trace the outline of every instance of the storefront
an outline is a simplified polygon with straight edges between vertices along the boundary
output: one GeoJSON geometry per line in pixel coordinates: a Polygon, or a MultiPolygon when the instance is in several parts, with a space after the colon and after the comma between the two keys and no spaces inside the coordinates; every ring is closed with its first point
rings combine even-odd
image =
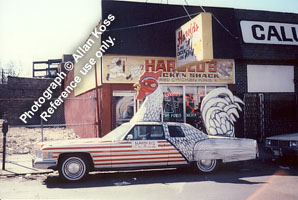
{"type": "MultiPolygon", "coordinates": [[[[177,68],[176,59],[169,57],[151,57],[129,56],[107,55],[103,57],[103,68],[102,75],[104,84],[128,84],[132,85],[137,82],[139,77],[145,71],[157,71],[161,70],[163,72],[159,80],[164,95],[163,112],[163,121],[185,122],[196,126],[199,111],[200,103],[205,95],[214,88],[221,87],[226,87],[230,84],[234,84],[234,64],[233,60],[215,60],[208,62],[202,62],[198,64],[183,68],[177,68]]],[[[113,120],[112,123],[113,128],[123,123],[129,121],[138,109],[142,102],[136,101],[136,93],[132,90],[113,90],[112,111],[113,120]]]]}
{"type": "MultiPolygon", "coordinates": [[[[171,5],[113,1],[102,1],[102,19],[106,19],[112,13],[116,18],[111,24],[108,31],[103,33],[100,40],[105,41],[110,37],[115,39],[115,45],[106,50],[102,59],[97,59],[97,75],[99,98],[99,115],[96,119],[96,124],[100,125],[101,137],[122,123],[128,121],[137,111],[142,102],[137,101],[133,85],[144,71],[163,71],[162,75],[159,79],[164,94],[163,111],[163,121],[170,121],[185,122],[201,128],[199,116],[199,109],[201,100],[208,92],[217,87],[227,87],[244,101],[245,105],[236,126],[236,136],[254,138],[261,140],[268,136],[298,131],[297,115],[298,71],[298,14],[219,8],[205,7],[205,11],[212,16],[206,26],[202,26],[206,31],[198,41],[183,40],[184,35],[178,31],[185,24],[190,21],[189,17],[194,18],[203,12],[201,7],[191,6],[185,6],[191,16],[187,15],[182,7],[178,5],[171,5]],[[189,54],[180,58],[186,58],[193,52],[197,60],[186,64],[179,61],[180,51],[189,54]],[[177,46],[177,42],[185,42],[186,46],[182,48],[177,46]]],[[[82,80],[80,87],[75,91],[74,98],[84,95],[94,94],[94,72],[91,72],[88,79],[82,80]]],[[[84,62],[75,65],[75,75],[79,71],[84,62]]],[[[193,24],[185,31],[200,29],[193,24]]],[[[83,137],[97,134],[78,133],[83,137]]],[[[94,55],[95,50],[91,50],[89,55],[94,55]]],[[[97,130],[94,128],[87,131],[97,130]]]]}

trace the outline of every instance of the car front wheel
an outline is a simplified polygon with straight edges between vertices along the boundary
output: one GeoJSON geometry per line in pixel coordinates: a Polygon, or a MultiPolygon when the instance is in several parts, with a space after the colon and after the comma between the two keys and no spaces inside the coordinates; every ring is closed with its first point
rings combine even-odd
{"type": "Polygon", "coordinates": [[[62,158],[59,167],[59,174],[61,178],[67,181],[78,181],[83,179],[89,172],[89,165],[87,160],[84,156],[80,155],[69,155],[62,158]]]}
{"type": "Polygon", "coordinates": [[[200,160],[195,162],[195,169],[205,173],[211,172],[215,170],[217,166],[217,160],[211,159],[208,159],[204,160],[200,160]]]}

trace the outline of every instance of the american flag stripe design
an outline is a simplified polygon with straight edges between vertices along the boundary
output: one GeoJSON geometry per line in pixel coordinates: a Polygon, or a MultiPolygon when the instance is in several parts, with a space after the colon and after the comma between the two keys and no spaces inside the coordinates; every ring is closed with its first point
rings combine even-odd
{"type": "Polygon", "coordinates": [[[91,145],[80,145],[69,147],[63,147],[51,148],[43,149],[49,152],[53,152],[53,157],[57,159],[61,153],[68,152],[89,152],[93,158],[94,164],[96,168],[136,167],[172,165],[188,164],[186,159],[167,141],[153,141],[153,146],[146,147],[142,148],[142,146],[135,147],[131,142],[119,142],[115,143],[107,142],[102,145],[97,144],[91,145]],[[155,148],[153,147],[155,144],[155,148]]]}

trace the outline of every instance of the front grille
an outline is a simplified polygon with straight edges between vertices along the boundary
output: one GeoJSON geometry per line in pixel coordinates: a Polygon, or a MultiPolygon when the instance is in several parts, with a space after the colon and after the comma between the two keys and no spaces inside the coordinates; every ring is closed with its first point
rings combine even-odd
{"type": "Polygon", "coordinates": [[[271,146],[277,146],[278,148],[278,140],[271,140],[271,146]]]}
{"type": "Polygon", "coordinates": [[[289,147],[289,141],[279,141],[279,147],[289,147]]]}
{"type": "Polygon", "coordinates": [[[275,140],[271,140],[271,146],[276,147],[289,147],[289,141],[283,141],[275,140]]]}

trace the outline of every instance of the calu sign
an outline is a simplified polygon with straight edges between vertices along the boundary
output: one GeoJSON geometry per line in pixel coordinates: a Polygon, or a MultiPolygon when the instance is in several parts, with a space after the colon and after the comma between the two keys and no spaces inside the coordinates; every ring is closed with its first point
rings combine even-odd
{"type": "Polygon", "coordinates": [[[256,43],[269,44],[292,45],[298,45],[298,24],[279,23],[271,22],[246,21],[241,21],[240,23],[243,39],[245,43],[256,43]]]}

